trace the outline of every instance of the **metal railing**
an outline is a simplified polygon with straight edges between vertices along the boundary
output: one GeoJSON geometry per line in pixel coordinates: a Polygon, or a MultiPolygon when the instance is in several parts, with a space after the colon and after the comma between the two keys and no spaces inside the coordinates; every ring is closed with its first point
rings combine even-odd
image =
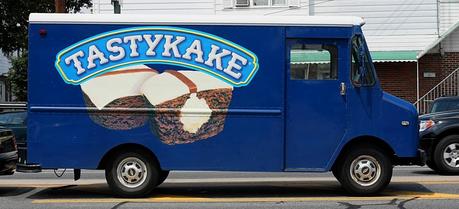
{"type": "Polygon", "coordinates": [[[442,80],[424,95],[417,100],[414,104],[417,108],[419,114],[424,114],[429,112],[431,107],[432,102],[437,98],[445,96],[458,96],[459,94],[459,68],[458,68],[452,72],[442,80]]]}

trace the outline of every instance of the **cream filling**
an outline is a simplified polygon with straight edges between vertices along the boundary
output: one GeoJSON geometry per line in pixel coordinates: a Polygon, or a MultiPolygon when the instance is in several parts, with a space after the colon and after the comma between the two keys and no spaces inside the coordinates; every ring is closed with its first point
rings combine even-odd
{"type": "Polygon", "coordinates": [[[126,73],[115,75],[100,76],[92,79],[86,82],[81,84],[82,91],[88,96],[91,101],[99,110],[103,108],[110,103],[115,100],[124,97],[133,96],[137,96],[142,95],[140,89],[143,83],[149,78],[158,74],[154,71],[151,72],[144,72],[126,73]]]}
{"type": "Polygon", "coordinates": [[[181,110],[181,114],[180,121],[183,125],[183,129],[188,132],[193,134],[198,132],[199,129],[210,119],[212,111],[203,98],[200,100],[194,92],[190,97],[185,103],[181,110]]]}
{"type": "Polygon", "coordinates": [[[140,91],[148,100],[153,106],[155,106],[162,103],[176,98],[185,94],[189,93],[189,89],[187,85],[186,85],[174,76],[168,73],[162,73],[146,80],[141,86],[140,91]]]}
{"type": "MultiPolygon", "coordinates": [[[[171,74],[167,73],[162,73],[146,80],[143,84],[140,91],[149,101],[154,106],[162,103],[176,98],[189,93],[189,87],[176,77],[171,74]]],[[[224,82],[205,73],[197,71],[187,71],[178,71],[189,79],[196,84],[198,92],[208,90],[215,89],[228,88],[233,89],[232,86],[224,82]]]]}

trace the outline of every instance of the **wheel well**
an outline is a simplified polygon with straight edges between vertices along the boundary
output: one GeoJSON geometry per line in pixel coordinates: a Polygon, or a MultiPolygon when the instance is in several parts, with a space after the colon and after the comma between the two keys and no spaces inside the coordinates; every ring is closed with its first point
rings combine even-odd
{"type": "Polygon", "coordinates": [[[115,147],[110,150],[104,155],[102,159],[99,163],[98,165],[98,169],[105,169],[106,166],[110,159],[111,159],[118,154],[129,151],[134,151],[144,153],[148,155],[153,158],[156,162],[160,169],[161,167],[159,162],[158,159],[152,151],[144,146],[137,144],[131,143],[127,143],[129,144],[122,144],[115,147]]]}
{"type": "Polygon", "coordinates": [[[391,156],[391,160],[394,162],[397,158],[396,154],[395,156],[395,151],[384,141],[378,138],[370,136],[363,136],[352,139],[348,142],[341,150],[332,167],[333,168],[339,163],[338,161],[344,156],[347,151],[356,146],[366,145],[373,146],[380,148],[385,152],[391,156]]]}
{"type": "Polygon", "coordinates": [[[459,135],[459,127],[455,127],[446,130],[442,132],[436,136],[435,135],[435,140],[432,140],[432,141],[428,148],[427,153],[428,157],[431,156],[431,155],[435,149],[438,143],[445,137],[451,135],[459,135]]]}
{"type": "Polygon", "coordinates": [[[440,133],[437,137],[438,140],[436,140],[434,141],[435,147],[441,139],[447,136],[452,135],[459,135],[459,127],[455,127],[455,128],[448,129],[440,133]]]}

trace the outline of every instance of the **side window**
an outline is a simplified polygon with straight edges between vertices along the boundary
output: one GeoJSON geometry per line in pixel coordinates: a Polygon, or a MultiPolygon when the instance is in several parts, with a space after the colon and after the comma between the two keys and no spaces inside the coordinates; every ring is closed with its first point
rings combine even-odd
{"type": "Polygon", "coordinates": [[[363,86],[372,86],[375,82],[375,78],[373,66],[370,60],[369,54],[363,47],[363,41],[361,36],[355,36],[352,40],[352,47],[351,52],[352,54],[351,79],[354,85],[363,86]]]}
{"type": "Polygon", "coordinates": [[[333,45],[311,44],[294,44],[290,50],[290,78],[293,80],[332,80],[337,79],[337,72],[338,54],[337,47],[333,45]]]}

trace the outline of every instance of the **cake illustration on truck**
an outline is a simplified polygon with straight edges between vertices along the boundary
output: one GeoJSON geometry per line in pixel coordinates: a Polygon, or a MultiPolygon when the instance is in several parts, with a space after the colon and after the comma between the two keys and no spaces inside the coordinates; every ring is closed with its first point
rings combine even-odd
{"type": "Polygon", "coordinates": [[[151,69],[144,65],[140,65],[117,70],[106,73],[96,77],[80,85],[82,90],[84,100],[88,108],[88,112],[91,119],[96,123],[107,128],[117,130],[126,130],[136,128],[145,125],[148,119],[147,114],[133,114],[127,110],[131,108],[148,108],[147,102],[141,93],[140,88],[143,82],[149,78],[158,74],[155,70],[151,69]]]}
{"type": "Polygon", "coordinates": [[[65,82],[72,85],[79,85],[88,114],[92,121],[102,127],[116,131],[125,131],[148,126],[152,132],[161,142],[170,145],[190,143],[215,136],[224,130],[224,126],[235,88],[247,86],[258,71],[258,60],[254,53],[230,41],[217,36],[199,31],[175,27],[150,27],[136,27],[117,30],[93,36],[67,47],[57,54],[55,66],[65,82]],[[161,70],[165,66],[170,66],[165,70],[161,70]]]}
{"type": "Polygon", "coordinates": [[[143,84],[141,91],[156,111],[151,118],[151,129],[158,135],[162,142],[169,144],[177,144],[193,142],[201,139],[205,139],[219,133],[223,128],[227,110],[231,100],[233,87],[222,81],[199,71],[179,71],[169,70],[161,74],[150,78],[143,84]],[[163,91],[166,89],[174,89],[171,91],[163,91]]]}

